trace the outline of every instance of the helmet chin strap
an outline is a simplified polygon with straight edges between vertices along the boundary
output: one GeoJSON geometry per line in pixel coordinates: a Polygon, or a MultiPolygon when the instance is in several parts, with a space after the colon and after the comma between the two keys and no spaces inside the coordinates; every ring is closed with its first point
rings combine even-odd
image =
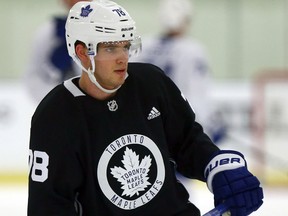
{"type": "MultiPolygon", "coordinates": [[[[88,68],[88,70],[84,70],[88,73],[88,76],[92,83],[93,83],[101,90],[106,93],[111,94],[117,91],[121,86],[120,84],[120,86],[116,88],[111,90],[107,89],[106,89],[100,85],[98,81],[96,79],[94,75],[95,67],[94,56],[90,55],[89,55],[92,67],[92,69],[88,68]]],[[[126,76],[125,79],[127,78],[126,76]]]]}
{"type": "MultiPolygon", "coordinates": [[[[79,66],[87,73],[89,78],[91,82],[95,84],[100,90],[108,94],[111,94],[117,91],[122,85],[121,85],[118,87],[114,89],[107,89],[101,86],[97,80],[96,79],[94,75],[95,67],[94,57],[93,55],[89,55],[92,67],[92,69],[88,68],[88,70],[81,64],[79,60],[77,61],[75,61],[78,65],[79,66]]],[[[125,80],[128,77],[128,73],[126,73],[125,80]]]]}

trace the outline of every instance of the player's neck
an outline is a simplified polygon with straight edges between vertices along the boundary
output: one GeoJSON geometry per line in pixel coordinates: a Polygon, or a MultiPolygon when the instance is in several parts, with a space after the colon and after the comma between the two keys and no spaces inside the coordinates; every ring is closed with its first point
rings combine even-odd
{"type": "Polygon", "coordinates": [[[101,100],[105,100],[115,95],[116,93],[116,92],[111,94],[104,92],[98,88],[95,84],[91,82],[87,74],[85,73],[83,73],[80,78],[79,83],[80,88],[87,94],[96,99],[101,100]]]}

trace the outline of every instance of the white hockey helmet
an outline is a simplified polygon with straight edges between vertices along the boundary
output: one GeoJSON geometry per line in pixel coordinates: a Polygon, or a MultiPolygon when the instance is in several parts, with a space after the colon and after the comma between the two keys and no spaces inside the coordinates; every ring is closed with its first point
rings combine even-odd
{"type": "Polygon", "coordinates": [[[101,42],[112,42],[131,41],[131,51],[139,51],[141,48],[141,42],[140,38],[136,36],[136,28],[135,23],[126,10],[114,2],[106,0],[94,0],[93,2],[81,1],[75,4],[70,10],[66,24],[66,38],[68,51],[70,56],[77,61],[77,57],[75,51],[75,41],[81,41],[87,46],[89,53],[87,54],[95,56],[97,53],[97,45],[101,42]]]}
{"type": "Polygon", "coordinates": [[[187,20],[187,19],[191,18],[193,13],[192,0],[160,0],[158,13],[161,26],[164,30],[165,31],[171,31],[179,30],[187,20]]]}
{"type": "Polygon", "coordinates": [[[97,55],[97,45],[100,43],[117,43],[125,41],[130,41],[131,45],[129,51],[129,55],[137,55],[141,50],[141,38],[136,35],[136,29],[135,22],[124,8],[112,1],[106,0],[95,0],[93,1],[81,1],[75,4],[70,10],[67,18],[66,27],[66,39],[68,51],[69,54],[72,58],[83,70],[87,72],[91,81],[98,87],[105,92],[112,93],[119,89],[108,90],[103,88],[97,81],[94,76],[95,65],[93,57],[97,55]],[[91,62],[92,68],[87,69],[83,67],[80,60],[77,56],[75,50],[75,42],[78,41],[83,42],[87,47],[91,62]]]}

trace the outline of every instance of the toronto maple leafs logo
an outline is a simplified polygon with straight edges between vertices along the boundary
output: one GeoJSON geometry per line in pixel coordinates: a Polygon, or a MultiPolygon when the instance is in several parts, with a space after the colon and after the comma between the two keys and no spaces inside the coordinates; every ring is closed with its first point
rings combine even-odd
{"type": "Polygon", "coordinates": [[[162,154],[155,142],[147,136],[140,134],[126,134],[118,138],[109,144],[107,145],[100,158],[97,167],[97,176],[99,185],[106,198],[114,205],[118,208],[126,210],[132,210],[147,204],[156,197],[159,192],[160,192],[165,181],[165,168],[162,154]]]}
{"type": "Polygon", "coordinates": [[[93,11],[92,7],[91,9],[89,4],[88,6],[84,7],[81,8],[81,12],[80,16],[83,17],[88,17],[88,15],[93,11]]]}
{"type": "Polygon", "coordinates": [[[111,168],[111,173],[122,185],[123,192],[121,196],[125,195],[131,197],[136,194],[138,196],[140,191],[144,191],[147,186],[151,185],[152,184],[148,181],[149,179],[148,175],[149,171],[149,167],[151,166],[151,160],[150,155],[144,157],[141,161],[141,163],[139,163],[139,155],[136,155],[136,153],[127,147],[126,148],[123,158],[122,162],[124,166],[124,168],[120,167],[117,167],[111,168]]]}

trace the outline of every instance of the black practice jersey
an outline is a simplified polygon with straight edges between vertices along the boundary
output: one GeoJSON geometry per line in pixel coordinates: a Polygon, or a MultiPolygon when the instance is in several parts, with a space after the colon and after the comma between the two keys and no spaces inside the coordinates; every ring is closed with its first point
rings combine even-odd
{"type": "Polygon", "coordinates": [[[128,77],[125,82],[115,95],[107,100],[98,100],[86,94],[79,87],[79,77],[71,79],[53,89],[38,106],[32,118],[30,144],[30,156],[29,195],[28,216],[74,216],[78,215],[89,216],[122,216],[126,215],[145,216],[200,215],[199,210],[188,201],[189,196],[183,185],[178,182],[175,176],[175,169],[187,177],[204,181],[204,169],[212,154],[218,149],[203,131],[202,127],[195,120],[195,114],[174,83],[158,68],[150,64],[130,63],[128,67],[128,77]]]}

